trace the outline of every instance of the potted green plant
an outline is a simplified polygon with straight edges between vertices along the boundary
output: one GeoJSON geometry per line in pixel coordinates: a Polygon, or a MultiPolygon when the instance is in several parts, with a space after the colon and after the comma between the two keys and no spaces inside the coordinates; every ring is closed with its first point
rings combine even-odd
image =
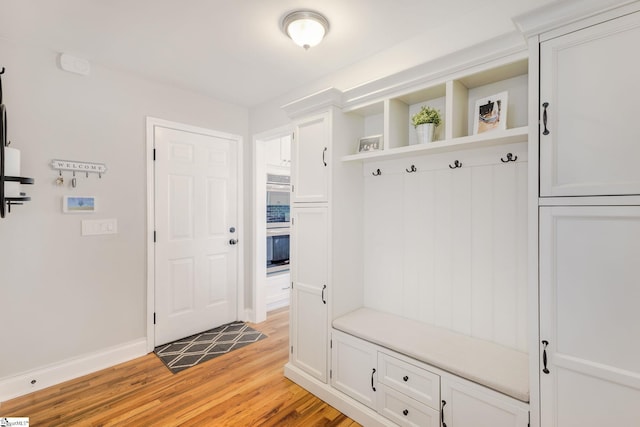
{"type": "Polygon", "coordinates": [[[411,119],[417,133],[417,139],[418,143],[423,143],[432,142],[433,140],[435,129],[441,122],[440,111],[429,106],[422,106],[419,112],[413,115],[411,119]]]}

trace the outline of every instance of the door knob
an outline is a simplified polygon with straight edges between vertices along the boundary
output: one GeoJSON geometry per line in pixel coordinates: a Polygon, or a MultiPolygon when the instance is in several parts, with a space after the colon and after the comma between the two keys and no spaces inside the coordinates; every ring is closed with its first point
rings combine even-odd
{"type": "Polygon", "coordinates": [[[237,240],[235,239],[230,239],[229,242],[230,245],[235,245],[237,244],[237,240]]]}
{"type": "Polygon", "coordinates": [[[236,230],[235,227],[230,227],[229,232],[231,233],[235,233],[236,230]]]}

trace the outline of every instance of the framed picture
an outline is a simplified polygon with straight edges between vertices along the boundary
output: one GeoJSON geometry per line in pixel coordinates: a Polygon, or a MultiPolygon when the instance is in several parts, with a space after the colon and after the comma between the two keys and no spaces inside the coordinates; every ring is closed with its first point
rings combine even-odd
{"type": "Polygon", "coordinates": [[[383,149],[383,139],[382,135],[375,135],[371,136],[364,137],[359,139],[358,149],[358,153],[381,150],[383,149]]]}
{"type": "Polygon", "coordinates": [[[94,196],[63,196],[63,213],[92,213],[96,211],[96,200],[94,196]]]}
{"type": "Polygon", "coordinates": [[[497,129],[506,130],[508,97],[508,92],[503,92],[495,95],[477,100],[475,104],[474,115],[474,134],[478,134],[497,129]]]}

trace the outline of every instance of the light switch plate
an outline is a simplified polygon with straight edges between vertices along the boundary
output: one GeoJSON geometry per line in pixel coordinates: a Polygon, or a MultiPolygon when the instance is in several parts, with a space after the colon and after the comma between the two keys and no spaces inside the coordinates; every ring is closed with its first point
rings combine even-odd
{"type": "Polygon", "coordinates": [[[117,234],[118,230],[117,219],[111,219],[82,220],[82,236],[94,235],[117,234]]]}

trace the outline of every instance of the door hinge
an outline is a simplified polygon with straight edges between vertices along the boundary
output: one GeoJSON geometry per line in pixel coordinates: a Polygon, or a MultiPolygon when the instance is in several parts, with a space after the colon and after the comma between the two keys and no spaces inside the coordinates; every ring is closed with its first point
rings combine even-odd
{"type": "Polygon", "coordinates": [[[291,348],[290,351],[291,349],[291,354],[293,354],[293,346],[291,346],[291,348]]]}
{"type": "Polygon", "coordinates": [[[153,316],[153,323],[155,326],[156,322],[156,314],[154,311],[153,316]]]}
{"type": "Polygon", "coordinates": [[[291,192],[293,193],[295,190],[295,185],[292,184],[291,187],[291,192]]]}
{"type": "Polygon", "coordinates": [[[291,218],[291,226],[295,225],[294,224],[294,218],[291,218]]]}
{"type": "Polygon", "coordinates": [[[333,348],[332,343],[332,338],[330,341],[330,349],[332,349],[333,348]]]}
{"type": "Polygon", "coordinates": [[[332,379],[332,370],[330,370],[329,373],[329,375],[330,373],[329,378],[332,379]]]}
{"type": "Polygon", "coordinates": [[[157,237],[157,236],[156,232],[154,229],[153,236],[153,240],[155,244],[157,237]]]}
{"type": "Polygon", "coordinates": [[[153,152],[153,161],[156,161],[156,150],[154,147],[153,152]]]}
{"type": "Polygon", "coordinates": [[[294,282],[291,282],[291,289],[295,288],[294,287],[294,282]]]}

